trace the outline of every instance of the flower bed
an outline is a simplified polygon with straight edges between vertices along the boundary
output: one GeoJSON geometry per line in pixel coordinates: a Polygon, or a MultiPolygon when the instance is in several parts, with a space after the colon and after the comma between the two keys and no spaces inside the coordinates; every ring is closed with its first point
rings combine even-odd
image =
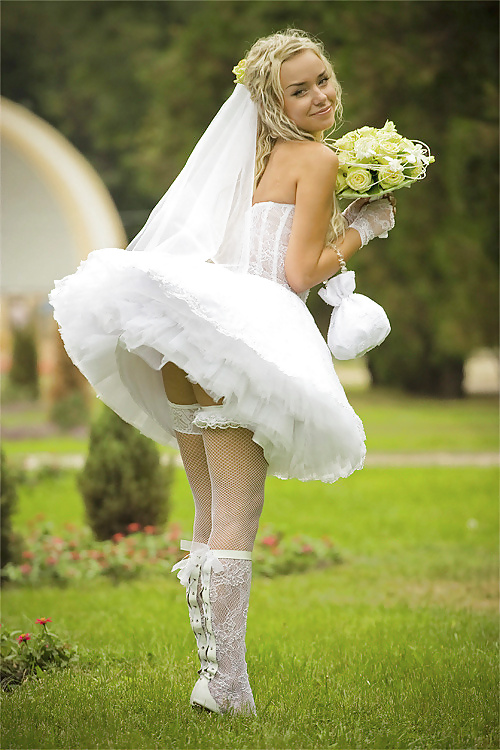
{"type": "MultiPolygon", "coordinates": [[[[66,524],[64,533],[57,535],[53,533],[53,524],[44,520],[44,516],[37,516],[36,520],[31,522],[32,529],[24,541],[21,564],[8,563],[1,571],[2,579],[18,585],[32,586],[44,583],[64,586],[105,576],[116,582],[154,573],[170,575],[172,566],[186,554],[179,549],[179,542],[182,535],[179,527],[174,524],[166,531],[159,530],[152,526],[142,528],[136,523],[129,524],[127,534],[115,534],[112,539],[102,542],[96,541],[89,527],[80,528],[72,524],[66,524]]],[[[320,539],[302,535],[287,539],[270,527],[266,527],[257,538],[253,553],[254,573],[270,577],[341,563],[341,558],[332,541],[327,536],[320,539]]]]}

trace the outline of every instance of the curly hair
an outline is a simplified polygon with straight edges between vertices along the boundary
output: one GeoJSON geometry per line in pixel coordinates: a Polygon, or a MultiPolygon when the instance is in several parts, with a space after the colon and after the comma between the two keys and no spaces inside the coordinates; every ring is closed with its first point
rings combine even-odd
{"type": "MultiPolygon", "coordinates": [[[[341,87],[336,77],[331,63],[325,54],[323,44],[300,29],[288,29],[256,40],[247,54],[244,75],[244,83],[257,107],[258,115],[258,124],[255,171],[255,186],[257,185],[266,167],[272,150],[278,139],[295,140],[323,141],[323,135],[316,137],[311,133],[301,129],[284,113],[284,97],[280,79],[281,64],[287,60],[305,50],[311,50],[319,57],[332,81],[336,94],[336,105],[335,116],[340,122],[342,115],[341,87]]],[[[334,206],[331,220],[326,239],[327,243],[331,243],[346,230],[336,197],[334,197],[334,206]]]]}

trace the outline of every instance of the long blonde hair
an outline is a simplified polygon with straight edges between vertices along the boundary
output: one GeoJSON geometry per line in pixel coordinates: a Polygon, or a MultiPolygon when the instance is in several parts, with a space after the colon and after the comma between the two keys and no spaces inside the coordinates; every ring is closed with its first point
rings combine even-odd
{"type": "MultiPolygon", "coordinates": [[[[257,107],[258,113],[258,126],[256,152],[255,185],[257,185],[266,167],[272,150],[278,139],[322,141],[322,137],[316,138],[310,133],[299,128],[284,112],[284,97],[280,79],[281,64],[304,50],[313,50],[324,64],[327,73],[332,79],[336,94],[336,106],[335,115],[340,121],[342,114],[341,89],[330,62],[326,56],[322,43],[314,39],[305,32],[297,29],[289,29],[257,40],[247,54],[243,81],[257,107]]],[[[334,207],[326,239],[327,243],[331,243],[340,235],[344,233],[344,222],[335,196],[334,207]]]]}

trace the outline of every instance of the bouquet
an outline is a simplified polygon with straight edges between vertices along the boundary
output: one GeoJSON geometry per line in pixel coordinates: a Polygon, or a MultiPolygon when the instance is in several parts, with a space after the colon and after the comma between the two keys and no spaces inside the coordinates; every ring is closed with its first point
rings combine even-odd
{"type": "Polygon", "coordinates": [[[338,198],[355,199],[362,196],[376,197],[403,187],[408,187],[416,181],[425,178],[427,166],[435,161],[428,146],[421,141],[408,139],[398,134],[393,121],[387,121],[381,129],[365,126],[350,132],[339,139],[327,142],[339,156],[339,167],[337,179],[336,194],[338,198]]]}

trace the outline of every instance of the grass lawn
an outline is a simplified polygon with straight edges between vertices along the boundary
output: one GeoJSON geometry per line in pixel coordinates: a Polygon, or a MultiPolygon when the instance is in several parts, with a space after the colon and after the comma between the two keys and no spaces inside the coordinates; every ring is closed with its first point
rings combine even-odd
{"type": "MultiPolygon", "coordinates": [[[[369,452],[420,452],[440,450],[464,452],[497,451],[499,444],[499,420],[497,399],[490,397],[469,398],[458,400],[439,400],[410,396],[393,391],[376,390],[366,392],[348,391],[350,402],[363,421],[367,437],[367,448],[369,452]]],[[[5,431],[4,446],[7,454],[20,457],[24,454],[41,451],[56,453],[85,453],[87,448],[87,437],[57,433],[38,440],[35,436],[9,440],[9,430],[21,430],[25,426],[39,428],[46,419],[46,408],[41,403],[37,406],[29,405],[22,411],[5,406],[2,415],[2,424],[5,431]]],[[[97,410],[101,406],[98,401],[93,408],[97,410]]],[[[160,448],[166,452],[170,448],[160,448]]]]}
{"type": "MultiPolygon", "coordinates": [[[[262,526],[269,522],[286,533],[330,534],[343,554],[344,564],[320,572],[253,580],[247,639],[249,671],[258,710],[257,719],[200,715],[189,709],[188,697],[196,676],[195,650],[182,588],[173,576],[113,585],[106,580],[75,588],[3,589],[3,622],[7,627],[33,630],[36,617],[52,617],[52,630],[81,649],[81,666],[23,686],[2,697],[2,744],[8,748],[498,748],[498,628],[497,609],[498,471],[494,468],[431,468],[368,468],[332,485],[269,479],[262,526]]],[[[42,512],[58,526],[68,521],[83,522],[82,507],[70,472],[31,488],[23,487],[14,526],[21,531],[36,513],[42,512]]],[[[172,516],[188,533],[193,515],[187,479],[179,469],[174,487],[172,516]]],[[[449,410],[445,433],[451,435],[466,423],[476,426],[489,420],[481,409],[466,416],[449,410]]],[[[384,421],[373,404],[368,410],[382,437],[384,421]]],[[[432,429],[423,425],[418,436],[407,436],[415,447],[432,429]]],[[[435,410],[438,423],[444,425],[444,406],[435,410]]],[[[409,421],[416,426],[420,415],[415,411],[409,421]]],[[[440,449],[449,448],[441,432],[440,449]]],[[[478,450],[481,430],[477,427],[475,443],[478,450]]]]}

